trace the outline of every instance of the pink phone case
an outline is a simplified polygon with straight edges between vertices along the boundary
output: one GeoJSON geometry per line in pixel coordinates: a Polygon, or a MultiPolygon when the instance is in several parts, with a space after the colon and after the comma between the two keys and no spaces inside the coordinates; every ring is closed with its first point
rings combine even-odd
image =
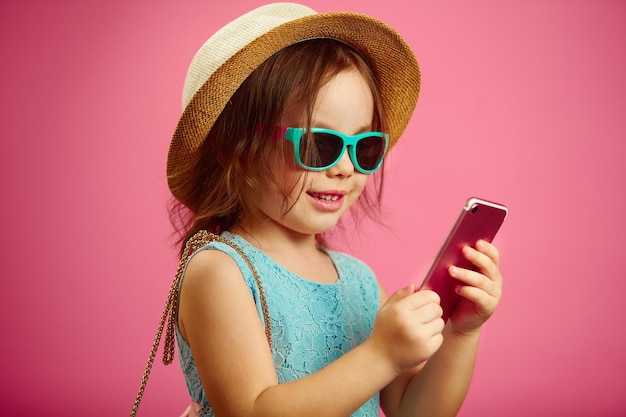
{"type": "Polygon", "coordinates": [[[508,213],[508,209],[502,205],[477,198],[468,199],[429,270],[418,289],[431,289],[440,295],[443,312],[443,319],[447,321],[457,305],[461,298],[455,291],[455,287],[460,282],[449,276],[448,268],[452,265],[468,269],[477,269],[465,259],[461,251],[463,246],[474,246],[477,241],[481,239],[491,243],[508,213]]]}

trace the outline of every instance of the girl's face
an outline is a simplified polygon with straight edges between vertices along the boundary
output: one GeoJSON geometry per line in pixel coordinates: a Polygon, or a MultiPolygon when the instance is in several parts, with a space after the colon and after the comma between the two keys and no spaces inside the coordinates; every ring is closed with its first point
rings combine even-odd
{"type": "MultiPolygon", "coordinates": [[[[254,219],[248,219],[244,227],[250,232],[272,229],[288,234],[313,235],[325,232],[335,226],[341,216],[353,205],[364,189],[369,176],[356,170],[346,151],[338,163],[325,171],[305,171],[297,165],[292,152],[287,152],[294,158],[277,167],[277,177],[283,179],[283,189],[293,189],[288,199],[288,207],[285,207],[283,195],[269,187],[247,191],[246,198],[249,205],[255,208],[254,219]]],[[[363,76],[356,70],[345,70],[329,80],[320,90],[313,110],[312,127],[317,127],[331,129],[347,135],[353,135],[372,130],[374,103],[371,92],[363,76]]],[[[282,124],[288,127],[305,127],[305,119],[299,114],[286,117],[282,124]]],[[[285,140],[286,147],[292,145],[285,140]]]]}

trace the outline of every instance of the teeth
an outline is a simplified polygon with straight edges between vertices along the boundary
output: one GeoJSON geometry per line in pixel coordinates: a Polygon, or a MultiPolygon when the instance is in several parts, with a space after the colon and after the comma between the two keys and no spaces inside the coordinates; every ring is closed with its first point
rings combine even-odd
{"type": "Polygon", "coordinates": [[[318,194],[316,197],[319,199],[327,201],[335,201],[339,199],[339,196],[335,195],[324,195],[318,194]]]}

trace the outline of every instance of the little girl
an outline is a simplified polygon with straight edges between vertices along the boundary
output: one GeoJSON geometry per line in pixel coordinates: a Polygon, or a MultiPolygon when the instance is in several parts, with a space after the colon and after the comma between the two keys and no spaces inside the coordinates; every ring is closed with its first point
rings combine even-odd
{"type": "Polygon", "coordinates": [[[382,181],[383,159],[400,137],[414,110],[419,90],[420,70],[411,49],[393,29],[370,17],[352,13],[317,13],[301,5],[281,3],[268,5],[245,14],[221,29],[202,46],[191,63],[184,88],[183,112],[172,141],[168,158],[168,183],[177,203],[172,212],[182,234],[183,256],[170,299],[175,324],[171,320],[165,346],[171,357],[174,330],[179,346],[180,362],[194,404],[190,411],[205,416],[377,416],[380,406],[387,416],[451,416],[457,414],[470,384],[481,327],[494,311],[501,298],[501,278],[496,247],[483,241],[462,250],[479,272],[451,267],[450,274],[459,281],[458,292],[465,298],[445,324],[437,294],[408,285],[388,297],[371,270],[358,259],[325,247],[323,237],[357,201],[371,210],[381,186],[364,189],[371,176],[382,181]]]}

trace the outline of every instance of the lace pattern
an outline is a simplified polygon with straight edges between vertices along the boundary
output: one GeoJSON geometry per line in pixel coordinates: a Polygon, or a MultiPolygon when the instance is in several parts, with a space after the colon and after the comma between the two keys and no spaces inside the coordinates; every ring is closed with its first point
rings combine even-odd
{"type": "MultiPolygon", "coordinates": [[[[339,280],[332,284],[322,284],[306,280],[294,274],[277,264],[265,254],[239,236],[226,232],[222,236],[230,239],[242,248],[255,266],[262,282],[269,308],[273,344],[273,360],[279,383],[292,381],[318,371],[364,341],[370,335],[379,303],[379,292],[377,283],[372,270],[360,261],[343,253],[332,251],[327,251],[339,273],[339,280]]],[[[214,416],[202,387],[191,351],[177,328],[177,337],[180,363],[191,398],[202,405],[201,417],[214,416]]],[[[259,292],[251,273],[244,261],[233,249],[223,243],[213,242],[202,249],[217,249],[230,255],[237,263],[255,300],[260,319],[263,320],[259,299],[259,292]]],[[[359,417],[378,417],[379,398],[375,395],[352,416],[359,417]]]]}

